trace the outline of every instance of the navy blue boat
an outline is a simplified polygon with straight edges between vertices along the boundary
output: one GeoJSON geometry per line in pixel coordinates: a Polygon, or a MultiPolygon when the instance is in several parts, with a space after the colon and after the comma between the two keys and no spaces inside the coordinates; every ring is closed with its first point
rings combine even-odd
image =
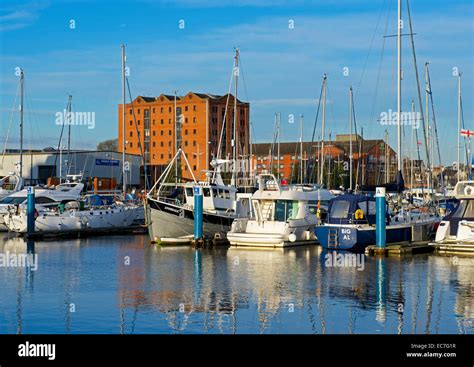
{"type": "MultiPolygon", "coordinates": [[[[375,198],[369,196],[348,194],[336,197],[330,201],[327,223],[315,228],[315,232],[318,240],[325,249],[334,250],[349,250],[357,252],[363,252],[368,245],[375,245],[376,241],[376,207],[375,198]]],[[[416,240],[415,233],[422,233],[426,236],[433,235],[439,219],[434,216],[427,216],[420,213],[416,219],[411,214],[402,218],[401,216],[395,216],[391,217],[388,213],[388,208],[386,208],[386,244],[394,243],[409,242],[416,240]]]]}

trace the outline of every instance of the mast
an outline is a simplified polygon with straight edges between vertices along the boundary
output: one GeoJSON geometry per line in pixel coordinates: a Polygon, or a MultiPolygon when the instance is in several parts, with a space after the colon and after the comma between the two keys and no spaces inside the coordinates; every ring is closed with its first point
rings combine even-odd
{"type": "Polygon", "coordinates": [[[401,81],[402,77],[401,52],[401,31],[402,29],[401,0],[398,0],[398,9],[397,32],[397,182],[398,184],[398,179],[401,175],[402,162],[401,139],[401,108],[402,110],[401,101],[401,81]]]}
{"type": "Polygon", "coordinates": [[[414,144],[414,130],[416,125],[415,120],[415,104],[414,100],[411,101],[412,119],[411,139],[410,158],[411,163],[410,168],[410,187],[412,194],[413,192],[413,171],[414,167],[413,162],[414,156],[413,158],[414,144]]]}
{"type": "Polygon", "coordinates": [[[20,69],[20,161],[19,174],[21,178],[23,178],[22,174],[23,170],[23,135],[24,113],[24,74],[23,69],[20,69]]]}
{"type": "Polygon", "coordinates": [[[278,178],[280,179],[280,144],[281,140],[280,136],[281,130],[281,114],[282,113],[278,112],[278,118],[277,116],[278,122],[278,134],[277,153],[278,155],[277,160],[278,166],[277,170],[278,174],[278,178]]]}
{"type": "Polygon", "coordinates": [[[320,185],[324,184],[323,183],[324,173],[324,147],[325,129],[325,125],[326,103],[326,90],[327,76],[325,73],[323,76],[323,96],[322,117],[322,127],[321,148],[321,155],[320,159],[321,163],[320,176],[320,185]]]}
{"type": "Polygon", "coordinates": [[[304,117],[302,113],[300,116],[300,129],[301,127],[300,136],[300,176],[301,184],[303,184],[303,141],[303,131],[304,117]]]}
{"type": "Polygon", "coordinates": [[[67,147],[68,151],[67,158],[67,171],[66,175],[67,174],[71,173],[69,171],[71,163],[70,159],[71,141],[71,123],[72,99],[72,95],[69,95],[68,99],[68,119],[67,117],[68,123],[68,142],[67,147]]]}
{"type": "Polygon", "coordinates": [[[349,90],[349,115],[350,133],[349,154],[349,188],[352,192],[353,186],[353,158],[352,139],[352,106],[353,102],[352,97],[353,99],[352,90],[352,85],[349,90]]]}
{"type": "MultiPolygon", "coordinates": [[[[123,186],[122,190],[125,196],[127,186],[126,181],[125,161],[126,159],[126,140],[125,136],[126,132],[125,124],[125,95],[126,97],[125,88],[125,44],[121,44],[122,54],[122,176],[123,186]]],[[[145,164],[146,166],[146,161],[145,164]]]]}
{"type": "MultiPolygon", "coordinates": [[[[177,90],[175,90],[174,93],[174,118],[175,138],[175,154],[177,153],[179,148],[178,145],[178,137],[177,118],[177,90]]],[[[177,159],[175,163],[175,187],[177,187],[178,177],[178,167],[179,157],[177,157],[177,159]]]]}
{"type": "MultiPolygon", "coordinates": [[[[433,157],[431,153],[431,141],[432,139],[430,126],[429,121],[430,121],[429,106],[429,96],[431,91],[430,88],[428,76],[428,67],[429,63],[428,60],[425,64],[425,117],[426,115],[425,123],[425,127],[427,134],[427,146],[426,148],[430,158],[427,163],[428,170],[431,170],[431,166],[430,162],[432,161],[433,157]]],[[[428,196],[431,191],[430,189],[432,185],[431,180],[431,173],[427,175],[428,196]]]]}
{"type": "Polygon", "coordinates": [[[458,134],[457,159],[457,177],[458,183],[460,180],[460,156],[461,142],[460,138],[461,134],[461,73],[458,73],[458,134]]]}
{"type": "Polygon", "coordinates": [[[385,183],[388,183],[390,178],[389,171],[389,154],[388,149],[389,137],[388,132],[389,131],[385,130],[385,149],[384,153],[385,157],[385,183]]]}
{"type": "Polygon", "coordinates": [[[234,68],[235,84],[234,108],[233,125],[233,137],[232,141],[233,155],[233,163],[232,174],[231,185],[235,187],[236,181],[236,175],[237,153],[237,99],[238,85],[239,65],[238,67],[239,50],[237,47],[235,50],[235,64],[234,68]]]}

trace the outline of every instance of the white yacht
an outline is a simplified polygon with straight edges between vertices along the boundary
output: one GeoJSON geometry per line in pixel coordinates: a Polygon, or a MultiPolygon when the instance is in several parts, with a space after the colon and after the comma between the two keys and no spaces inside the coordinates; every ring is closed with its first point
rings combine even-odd
{"type": "MultiPolygon", "coordinates": [[[[35,231],[43,234],[60,232],[65,233],[77,233],[84,232],[117,230],[132,227],[139,219],[143,212],[143,207],[139,205],[134,205],[126,203],[107,197],[102,198],[98,195],[85,196],[85,200],[72,200],[60,205],[38,207],[35,222],[35,231]]],[[[27,217],[26,208],[25,208],[10,216],[5,222],[10,231],[21,233],[27,233],[27,217]]]]}
{"type": "MultiPolygon", "coordinates": [[[[80,182],[65,182],[54,187],[44,188],[35,188],[35,206],[37,210],[49,207],[57,207],[62,201],[78,200],[82,195],[84,184],[80,182]]],[[[0,200],[0,231],[8,231],[7,223],[13,215],[18,214],[22,209],[26,208],[27,198],[27,189],[23,189],[12,194],[0,200]]]]}
{"type": "Polygon", "coordinates": [[[254,216],[250,218],[241,218],[234,221],[231,229],[227,234],[227,238],[232,246],[266,247],[274,248],[316,243],[316,238],[314,229],[320,222],[318,215],[318,209],[325,207],[333,195],[327,190],[301,186],[284,186],[271,174],[260,174],[258,178],[259,189],[252,195],[251,200],[254,216]]]}
{"type": "Polygon", "coordinates": [[[451,252],[474,253],[474,181],[461,181],[456,184],[454,191],[455,199],[461,200],[455,209],[441,221],[437,230],[434,243],[429,244],[433,246],[440,252],[451,252]]]}

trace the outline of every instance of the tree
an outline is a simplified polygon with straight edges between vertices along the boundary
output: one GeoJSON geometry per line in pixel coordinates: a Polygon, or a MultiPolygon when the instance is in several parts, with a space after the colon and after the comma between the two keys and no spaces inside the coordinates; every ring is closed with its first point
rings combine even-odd
{"type": "Polygon", "coordinates": [[[111,139],[100,142],[99,144],[98,144],[96,149],[99,151],[118,151],[118,139],[111,139]]]}

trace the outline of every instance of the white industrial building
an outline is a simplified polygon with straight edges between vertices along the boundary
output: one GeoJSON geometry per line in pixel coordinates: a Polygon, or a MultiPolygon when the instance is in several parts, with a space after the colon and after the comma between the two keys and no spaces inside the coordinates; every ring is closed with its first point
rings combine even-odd
{"type": "MultiPolygon", "coordinates": [[[[105,178],[115,178],[116,182],[121,185],[122,181],[122,153],[113,151],[80,151],[76,150],[69,153],[66,150],[61,152],[53,150],[51,151],[23,151],[23,166],[22,175],[26,184],[34,185],[39,184],[45,184],[49,177],[61,177],[65,179],[67,174],[82,174],[84,179],[96,177],[105,178]]],[[[128,187],[140,187],[140,175],[141,157],[138,155],[126,154],[126,162],[128,162],[129,168],[127,172],[126,182],[128,187]]],[[[19,173],[19,168],[20,156],[19,152],[8,152],[0,156],[0,177],[5,176],[12,172],[19,173]]]]}

